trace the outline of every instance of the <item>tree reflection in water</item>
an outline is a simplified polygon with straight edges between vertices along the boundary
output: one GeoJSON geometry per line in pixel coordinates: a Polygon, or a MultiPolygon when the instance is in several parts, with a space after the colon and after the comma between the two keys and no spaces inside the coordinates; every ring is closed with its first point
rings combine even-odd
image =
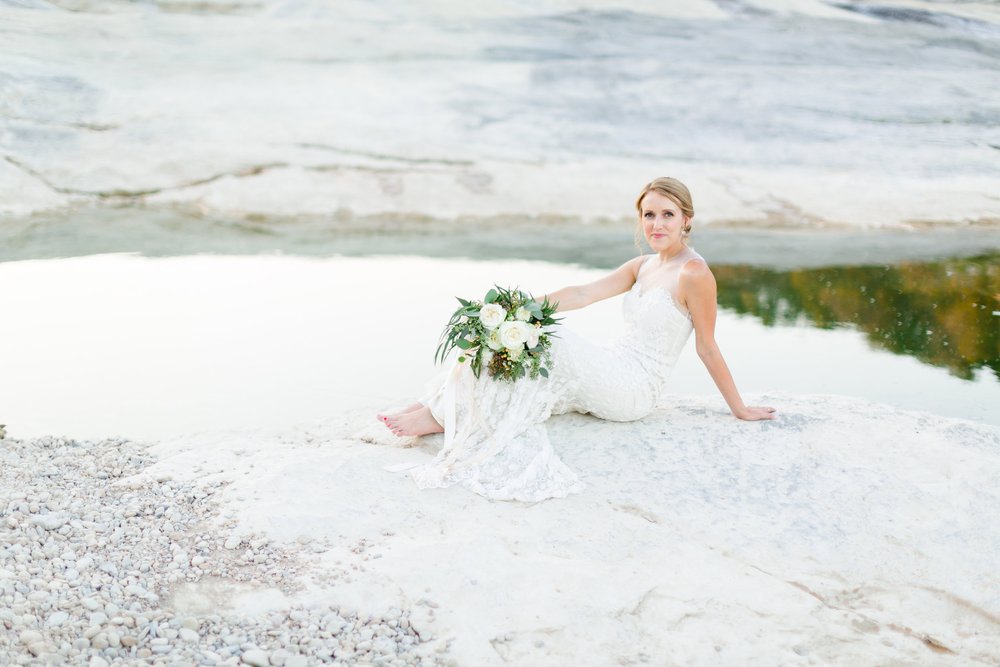
{"type": "Polygon", "coordinates": [[[973,380],[977,368],[990,368],[1000,380],[1000,252],[933,262],[914,262],[877,266],[839,266],[783,271],[743,265],[713,265],[718,284],[720,305],[740,313],[758,316],[766,325],[791,324],[806,321],[819,328],[854,327],[864,332],[873,344],[899,354],[908,354],[930,364],[946,367],[956,376],[973,380]]]}

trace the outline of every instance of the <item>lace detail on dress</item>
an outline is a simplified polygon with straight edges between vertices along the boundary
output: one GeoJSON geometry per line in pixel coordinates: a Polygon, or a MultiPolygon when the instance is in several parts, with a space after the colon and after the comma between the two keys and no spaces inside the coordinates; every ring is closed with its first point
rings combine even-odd
{"type": "Polygon", "coordinates": [[[658,287],[643,295],[638,281],[622,300],[626,331],[621,339],[608,345],[596,345],[563,326],[553,341],[550,377],[511,383],[493,380],[484,373],[477,380],[468,365],[453,361],[448,375],[436,390],[421,400],[445,429],[445,445],[431,461],[412,467],[409,472],[420,488],[444,487],[459,483],[489,499],[532,501],[565,496],[583,489],[582,481],[558,457],[549,440],[544,423],[551,415],[575,411],[614,421],[630,421],[642,418],[654,409],[679,354],[692,330],[690,318],[680,311],[669,294],[658,287]]]}

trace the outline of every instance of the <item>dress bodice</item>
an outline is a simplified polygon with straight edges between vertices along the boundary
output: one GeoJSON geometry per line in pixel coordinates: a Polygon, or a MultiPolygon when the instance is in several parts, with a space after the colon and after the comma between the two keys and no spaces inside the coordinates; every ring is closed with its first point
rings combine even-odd
{"type": "Polygon", "coordinates": [[[636,281],[632,288],[624,297],[623,308],[625,332],[619,343],[645,358],[657,369],[668,369],[673,367],[693,328],[690,316],[681,311],[670,294],[662,288],[654,287],[644,291],[640,282],[636,281]]]}

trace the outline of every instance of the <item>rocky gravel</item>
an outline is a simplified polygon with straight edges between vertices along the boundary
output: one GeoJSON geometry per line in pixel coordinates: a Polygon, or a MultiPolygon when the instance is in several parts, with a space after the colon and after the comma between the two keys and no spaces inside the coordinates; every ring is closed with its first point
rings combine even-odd
{"type": "Polygon", "coordinates": [[[431,667],[449,663],[446,646],[412,624],[409,609],[389,608],[377,614],[362,614],[331,601],[325,606],[290,604],[286,609],[249,615],[221,608],[204,615],[177,612],[169,602],[179,586],[204,580],[276,588],[291,597],[301,588],[300,579],[310,568],[306,544],[277,544],[260,535],[234,536],[232,523],[221,520],[216,495],[227,481],[204,479],[192,483],[140,474],[155,461],[143,445],[123,439],[84,441],[50,437],[31,440],[0,439],[0,665],[56,664],[98,666],[143,664],[181,666],[241,665],[291,667],[325,663],[431,667]]]}

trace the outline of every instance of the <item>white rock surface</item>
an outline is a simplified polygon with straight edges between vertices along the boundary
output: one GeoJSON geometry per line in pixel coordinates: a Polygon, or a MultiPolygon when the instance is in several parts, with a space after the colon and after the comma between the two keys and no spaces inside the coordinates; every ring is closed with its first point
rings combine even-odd
{"type": "Polygon", "coordinates": [[[42,210],[106,202],[152,204],[235,217],[257,215],[403,214],[447,219],[501,216],[631,217],[627,204],[639,185],[662,173],[683,177],[700,195],[700,220],[795,224],[891,225],[907,221],[956,222],[1000,218],[994,187],[1000,174],[996,40],[1000,24],[997,8],[987,3],[901,2],[832,4],[818,0],[753,0],[744,3],[558,0],[538,3],[423,3],[299,0],[120,3],[107,0],[6,0],[0,4],[0,138],[0,214],[19,216],[42,210]]]}
{"type": "MultiPolygon", "coordinates": [[[[1000,429],[838,396],[751,396],[754,402],[778,405],[782,417],[774,423],[746,423],[731,418],[719,399],[676,396],[676,406],[637,423],[612,424],[576,414],[550,420],[550,437],[562,457],[588,484],[585,493],[532,505],[489,502],[461,488],[419,492],[407,477],[384,472],[383,466],[430,456],[438,436],[410,450],[364,443],[393,440],[366,426],[367,414],[285,432],[208,434],[161,443],[149,451],[161,459],[143,475],[162,472],[193,481],[195,460],[228,482],[221,499],[243,531],[258,532],[287,545],[306,533],[323,546],[302,602],[337,600],[342,606],[410,626],[422,640],[416,654],[437,656],[440,648],[458,664],[721,664],[959,664],[1000,660],[995,618],[1000,607],[998,500],[993,490],[1000,473],[1000,429]],[[393,607],[407,610],[400,622],[393,607]]],[[[377,632],[360,633],[351,650],[389,648],[377,632]]]]}

